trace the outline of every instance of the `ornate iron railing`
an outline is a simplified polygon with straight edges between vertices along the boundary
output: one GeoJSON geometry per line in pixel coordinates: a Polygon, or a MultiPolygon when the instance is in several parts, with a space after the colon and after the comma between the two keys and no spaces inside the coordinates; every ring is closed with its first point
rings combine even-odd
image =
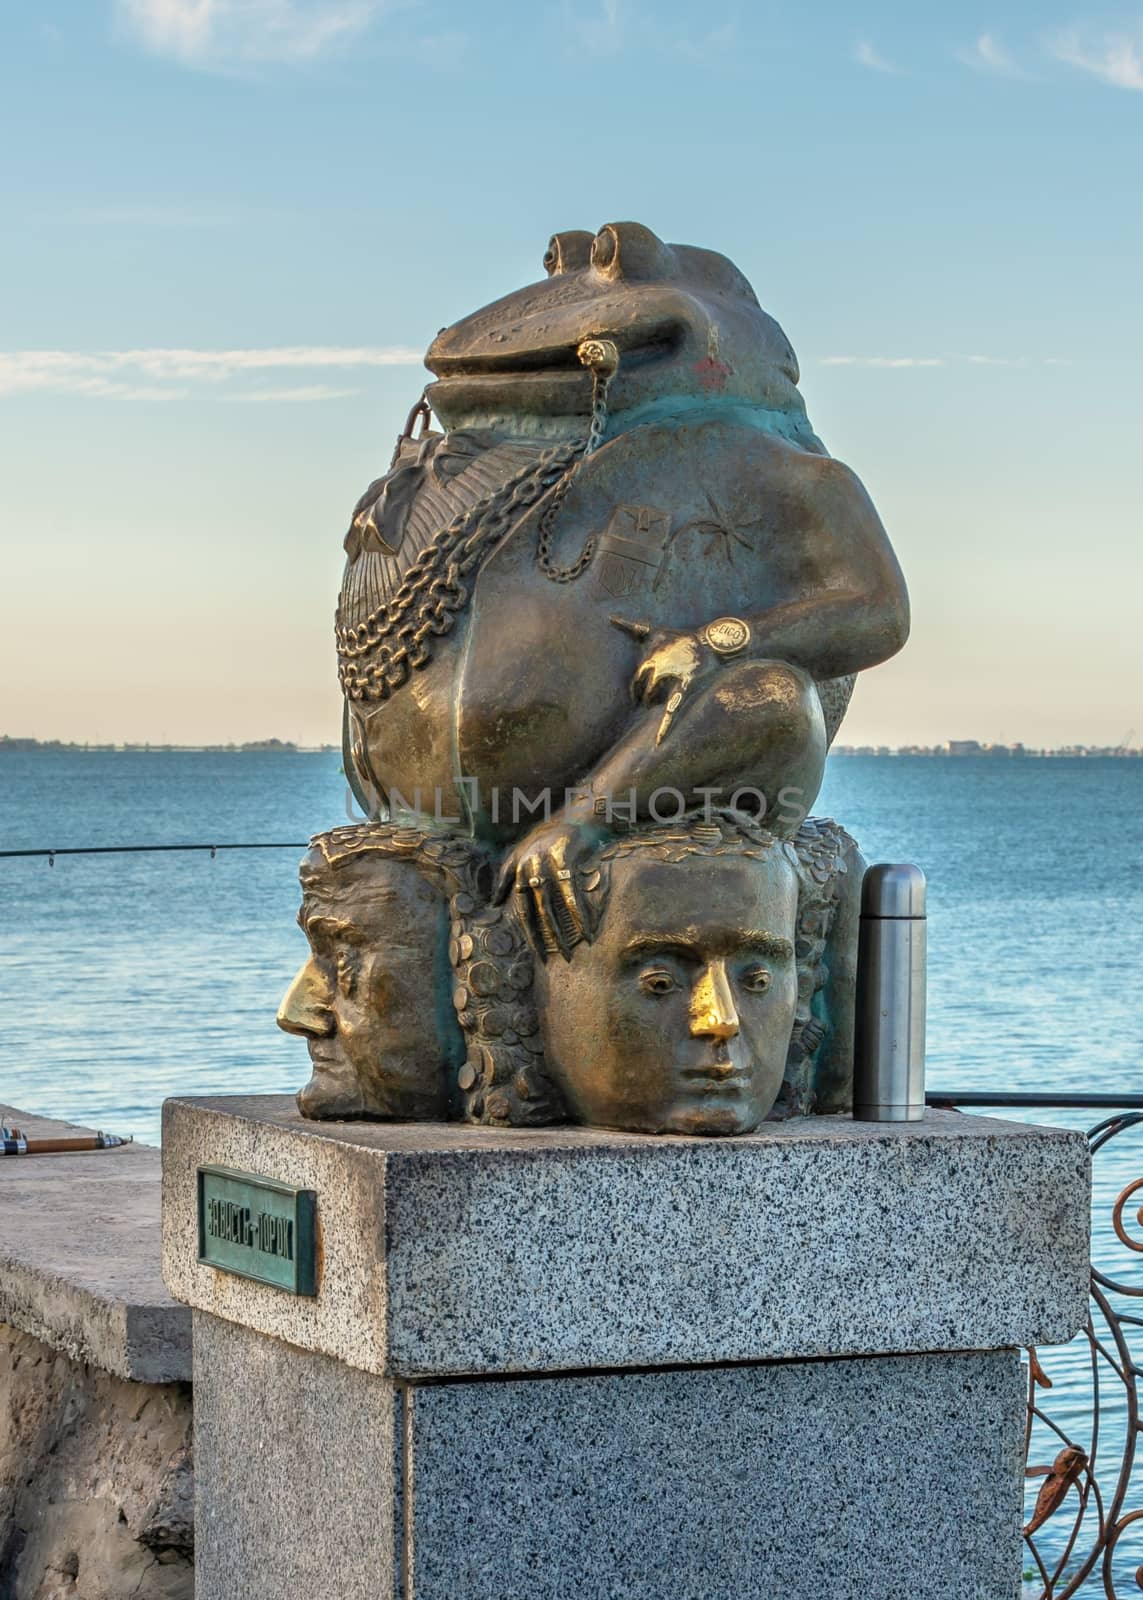
{"type": "Polygon", "coordinates": [[[1133,1476],[1140,1433],[1140,1331],[1143,1327],[1143,1273],[1130,1271],[1143,1251],[1143,1176],[1107,1187],[1106,1168],[1121,1165],[1103,1154],[1118,1137],[1143,1123],[1142,1095],[1022,1095],[930,1092],[929,1103],[936,1106],[1051,1107],[1117,1106],[1117,1111],[1087,1132],[1093,1158],[1094,1223],[1090,1299],[1086,1324],[1075,1342],[1061,1351],[1029,1351],[1025,1451],[1025,1600],[1066,1600],[1103,1594],[1111,1600],[1143,1592],[1143,1542],[1132,1556],[1130,1530],[1143,1521],[1143,1496],[1133,1492],[1133,1476]],[[1110,1233],[1098,1228],[1110,1205],[1110,1233]]]}

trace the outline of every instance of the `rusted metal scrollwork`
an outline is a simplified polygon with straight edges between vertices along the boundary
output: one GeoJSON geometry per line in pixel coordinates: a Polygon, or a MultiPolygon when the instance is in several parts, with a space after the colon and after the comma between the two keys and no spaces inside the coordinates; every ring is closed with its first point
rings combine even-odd
{"type": "MultiPolygon", "coordinates": [[[[1061,1359],[1073,1360],[1078,1346],[1089,1387],[1089,1404],[1079,1408],[1072,1397],[1052,1407],[1053,1384],[1036,1352],[1030,1351],[1026,1435],[1026,1498],[1024,1595],[1027,1600],[1059,1600],[1102,1593],[1112,1600],[1143,1592],[1143,1528],[1130,1532],[1143,1518],[1143,1505],[1131,1506],[1133,1473],[1140,1431],[1139,1382],[1142,1369],[1135,1360],[1143,1318],[1134,1308],[1143,1295],[1143,1274],[1133,1283],[1103,1270],[1098,1232],[1094,1242],[1090,1303],[1084,1331],[1061,1359]]],[[[1112,1204],[1111,1222],[1119,1247],[1143,1255],[1143,1239],[1131,1231],[1143,1227],[1143,1213],[1138,1200],[1143,1184],[1143,1177],[1125,1186],[1112,1204]]],[[[1098,1124],[1088,1135],[1094,1157],[1118,1136],[1143,1122],[1142,1112],[1120,1113],[1098,1124]]],[[[1096,1228],[1100,1220],[1097,1186],[1096,1228]]]]}

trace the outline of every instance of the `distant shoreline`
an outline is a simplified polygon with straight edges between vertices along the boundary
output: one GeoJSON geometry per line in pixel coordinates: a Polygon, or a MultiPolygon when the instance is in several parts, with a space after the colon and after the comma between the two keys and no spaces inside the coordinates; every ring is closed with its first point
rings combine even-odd
{"type": "Polygon", "coordinates": [[[982,743],[974,740],[955,740],[933,746],[910,745],[902,747],[834,745],[831,753],[842,756],[887,757],[894,758],[907,756],[952,759],[976,758],[1001,759],[1138,759],[1143,756],[1143,750],[1126,743],[1117,747],[1103,746],[1072,745],[1039,748],[1027,747],[1021,743],[1009,744],[982,743]]]}
{"type": "MultiPolygon", "coordinates": [[[[835,745],[831,753],[838,756],[887,758],[914,757],[957,759],[977,757],[992,759],[1143,759],[1143,749],[1126,744],[1117,747],[1078,745],[1037,748],[1018,743],[1009,745],[983,743],[971,740],[956,740],[933,746],[835,745]]],[[[94,753],[217,753],[340,754],[340,746],[330,743],[309,747],[277,739],[221,744],[181,744],[148,742],[106,743],[48,740],[0,735],[0,756],[5,752],[94,753]]]]}
{"type": "Polygon", "coordinates": [[[333,744],[306,746],[276,739],[224,744],[181,744],[148,742],[106,743],[48,740],[2,735],[0,739],[0,753],[9,752],[128,753],[340,753],[340,747],[333,744]]]}

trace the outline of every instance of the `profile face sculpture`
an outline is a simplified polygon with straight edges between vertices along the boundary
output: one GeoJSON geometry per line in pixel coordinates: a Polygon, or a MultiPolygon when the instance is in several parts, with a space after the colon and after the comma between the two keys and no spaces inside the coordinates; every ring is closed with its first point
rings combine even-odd
{"type": "Polygon", "coordinates": [[[593,1125],[653,1133],[730,1134],[751,1131],[770,1113],[782,1084],[793,1030],[798,990],[795,950],[799,886],[795,867],[776,842],[761,856],[693,854],[673,862],[644,847],[614,859],[602,920],[593,942],[579,944],[569,962],[551,958],[538,976],[539,1006],[548,1072],[562,1091],[573,1119],[593,1125]]]}
{"type": "Polygon", "coordinates": [[[383,948],[374,999],[385,1024],[350,1018],[354,996],[333,996],[329,951],[314,950],[325,999],[287,1006],[284,1023],[314,1040],[315,1078],[300,1099],[306,1115],[455,1116],[498,1125],[540,1123],[568,1115],[633,1127],[753,1127],[777,1085],[786,1112],[844,1104],[855,925],[806,893],[808,836],[781,865],[782,846],[728,884],[729,868],[686,866],[672,881],[688,912],[671,926],[664,879],[647,863],[614,861],[614,907],[598,922],[586,865],[618,838],[614,802],[635,836],[653,826],[664,791],[683,814],[728,807],[788,842],[811,807],[857,674],[898,651],[909,630],[906,588],[881,522],[858,478],[828,454],[808,421],[792,346],[737,267],[714,251],[666,243],[640,223],[553,235],[540,278],[440,331],[425,359],[434,379],[415,408],[385,473],[366,488],[351,516],[335,630],[344,706],[344,771],[372,827],[403,815],[418,839],[485,857],[492,881],[477,893],[428,871],[429,843],[413,865],[426,898],[411,897],[404,956],[391,947],[393,922],[382,916],[366,937],[383,948]],[[642,917],[656,937],[673,938],[672,983],[656,998],[621,966],[642,917]],[[434,894],[453,949],[452,1010],[465,1044],[446,1038],[449,994],[432,931],[434,894]],[[795,1006],[784,1077],[778,1070],[789,1009],[790,869],[798,872],[795,1006]],[[518,939],[540,919],[544,961],[533,1008],[518,939]],[[799,950],[836,941],[817,976],[799,950]],[[749,966],[766,951],[768,987],[746,988],[749,966]],[[435,1068],[456,1049],[461,1064],[442,1086],[435,1068]],[[591,1027],[591,1070],[572,1046],[591,1027]],[[691,1063],[655,1078],[654,1057],[691,1063]],[[420,963],[420,1007],[405,996],[420,963]]]}
{"type": "Polygon", "coordinates": [[[298,919],[312,950],[280,1004],[278,1025],[306,1039],[314,1073],[297,1098],[303,1115],[330,1118],[434,1119],[447,1117],[462,1038],[448,1010],[427,999],[448,983],[446,910],[440,890],[411,860],[387,853],[388,833],[371,838],[372,830],[345,830],[316,839],[302,865],[303,906],[298,919]]]}

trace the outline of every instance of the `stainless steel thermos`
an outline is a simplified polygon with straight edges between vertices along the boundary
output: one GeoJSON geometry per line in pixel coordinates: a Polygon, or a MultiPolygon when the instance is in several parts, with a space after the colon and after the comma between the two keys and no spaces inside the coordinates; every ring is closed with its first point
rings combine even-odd
{"type": "Polygon", "coordinates": [[[926,939],[925,876],[917,866],[909,864],[876,864],[867,869],[863,882],[857,969],[853,1117],[874,1121],[911,1121],[923,1118],[925,1103],[926,939]]]}

